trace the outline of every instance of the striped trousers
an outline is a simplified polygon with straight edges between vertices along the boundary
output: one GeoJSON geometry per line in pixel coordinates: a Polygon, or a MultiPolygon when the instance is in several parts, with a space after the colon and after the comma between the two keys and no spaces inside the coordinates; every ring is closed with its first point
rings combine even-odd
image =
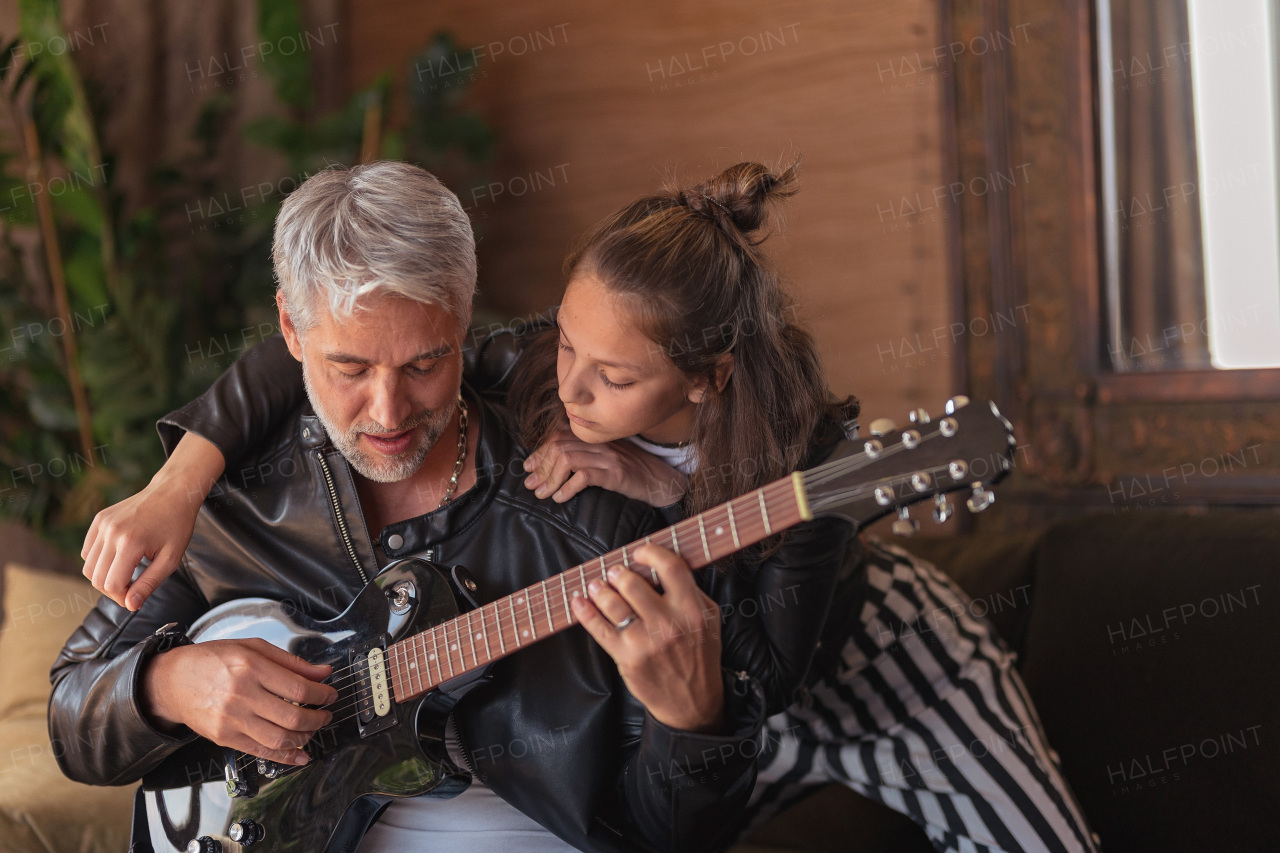
{"type": "Polygon", "coordinates": [[[748,812],[748,824],[756,826],[825,783],[837,782],[909,816],[922,827],[937,850],[958,853],[1010,853],[1038,851],[1057,853],[1097,853],[1097,844],[1061,772],[1056,754],[1049,748],[1034,707],[1013,664],[1014,658],[987,620],[972,615],[969,599],[951,580],[928,563],[875,540],[867,542],[865,558],[840,581],[836,602],[859,609],[836,663],[789,708],[767,721],[759,775],[748,812]]]}

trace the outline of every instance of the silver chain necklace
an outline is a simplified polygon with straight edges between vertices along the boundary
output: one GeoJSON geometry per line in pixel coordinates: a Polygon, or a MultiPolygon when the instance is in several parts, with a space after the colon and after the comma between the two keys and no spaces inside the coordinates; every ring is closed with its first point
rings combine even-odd
{"type": "Polygon", "coordinates": [[[437,508],[443,507],[450,502],[458,484],[466,456],[467,436],[468,414],[465,402],[460,394],[458,400],[460,414],[459,419],[458,454],[454,468],[445,494],[437,508]]]}

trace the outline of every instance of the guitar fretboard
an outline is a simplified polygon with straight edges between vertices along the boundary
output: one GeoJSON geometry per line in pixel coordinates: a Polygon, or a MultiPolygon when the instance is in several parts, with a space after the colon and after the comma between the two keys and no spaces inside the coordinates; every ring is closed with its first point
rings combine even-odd
{"type": "Polygon", "coordinates": [[[607,584],[607,572],[616,565],[632,570],[636,564],[631,552],[646,543],[662,546],[683,557],[692,569],[701,568],[810,517],[800,474],[794,474],[636,541],[389,646],[388,650],[392,687],[397,702],[409,701],[443,683],[575,625],[570,600],[587,594],[588,584],[596,578],[607,584]]]}

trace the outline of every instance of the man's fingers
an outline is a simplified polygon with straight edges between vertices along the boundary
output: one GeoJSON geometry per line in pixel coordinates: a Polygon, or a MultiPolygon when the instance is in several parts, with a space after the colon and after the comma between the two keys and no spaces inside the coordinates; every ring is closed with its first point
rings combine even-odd
{"type": "Polygon", "coordinates": [[[674,606],[683,607],[693,600],[698,589],[690,568],[686,561],[669,550],[652,544],[647,544],[633,551],[633,559],[656,570],[665,593],[674,606]]]}
{"type": "Polygon", "coordinates": [[[615,624],[609,621],[591,601],[580,597],[572,599],[571,605],[576,619],[616,662],[622,650],[622,637],[615,624]]]}
{"type": "MultiPolygon", "coordinates": [[[[301,746],[311,733],[331,723],[334,715],[328,710],[303,707],[286,700],[277,695],[264,690],[254,703],[253,709],[257,715],[293,739],[292,746],[301,746]]],[[[284,744],[261,741],[264,745],[275,748],[283,748],[284,744]]]]}
{"type": "MultiPolygon", "coordinates": [[[[631,610],[635,612],[641,620],[659,620],[665,617],[664,605],[661,595],[653,589],[648,580],[637,574],[635,569],[629,570],[621,566],[614,566],[609,571],[609,582],[631,610]]],[[[640,560],[638,555],[633,557],[633,562],[640,560]]]]}
{"type": "Polygon", "coordinates": [[[308,732],[287,732],[276,725],[261,718],[255,717],[246,721],[244,733],[230,739],[232,743],[224,744],[247,754],[286,765],[300,765],[308,763],[309,757],[303,749],[312,734],[308,732]]]}
{"type": "Polygon", "coordinates": [[[337,691],[331,686],[319,683],[333,672],[331,666],[314,664],[261,640],[251,641],[259,652],[278,668],[266,668],[259,679],[259,683],[270,692],[292,702],[320,706],[329,704],[337,700],[337,691]]]}

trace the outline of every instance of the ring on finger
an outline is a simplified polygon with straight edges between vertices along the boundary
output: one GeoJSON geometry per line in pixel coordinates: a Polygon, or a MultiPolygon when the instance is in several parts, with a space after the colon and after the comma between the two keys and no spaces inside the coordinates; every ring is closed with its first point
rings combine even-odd
{"type": "Polygon", "coordinates": [[[621,632],[632,625],[637,620],[637,616],[633,613],[614,625],[618,632],[621,632]]]}

